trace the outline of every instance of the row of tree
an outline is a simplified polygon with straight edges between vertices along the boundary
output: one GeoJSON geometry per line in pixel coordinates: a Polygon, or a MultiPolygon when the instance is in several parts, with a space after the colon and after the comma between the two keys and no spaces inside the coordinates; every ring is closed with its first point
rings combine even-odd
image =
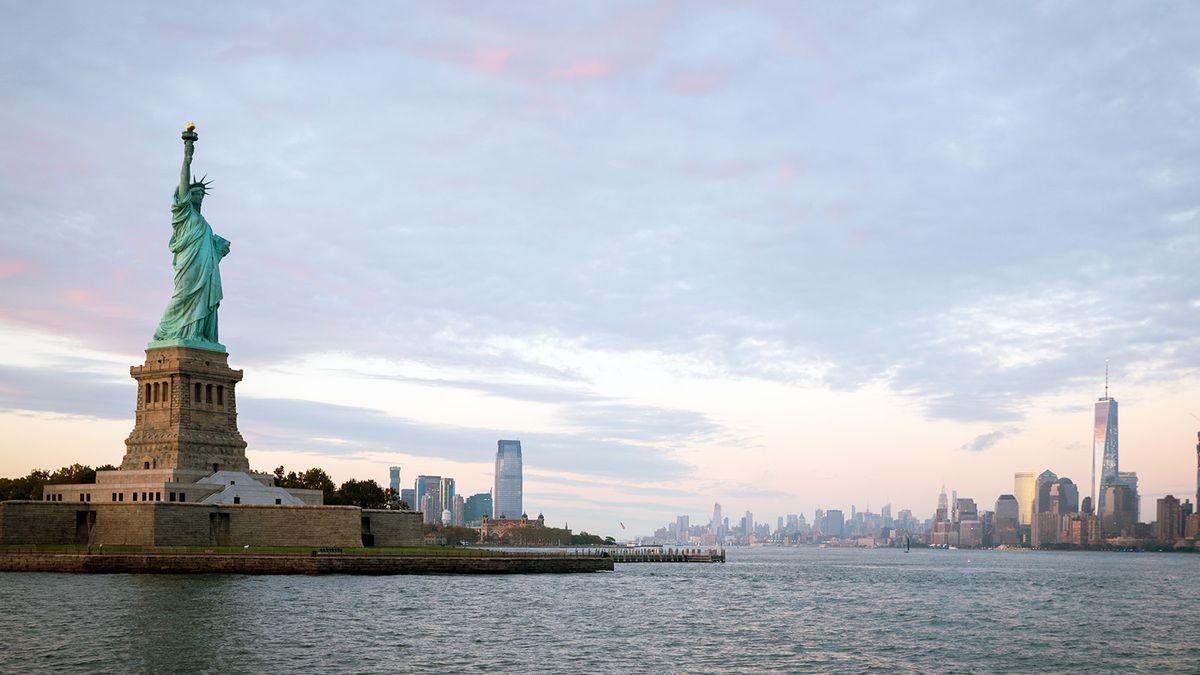
{"type": "Polygon", "coordinates": [[[9,500],[42,500],[44,485],[88,483],[95,483],[97,471],[116,469],[111,465],[105,465],[95,468],[86,465],[75,464],[53,471],[35,469],[25,476],[14,478],[0,478],[0,501],[9,500]]]}
{"type": "Polygon", "coordinates": [[[364,480],[350,479],[337,486],[329,475],[322,469],[314,467],[302,472],[288,471],[282,466],[278,466],[273,473],[277,486],[284,488],[322,490],[324,497],[324,503],[328,505],[349,505],[373,509],[407,509],[408,505],[399,500],[399,496],[389,488],[382,488],[375,480],[364,480]]]}

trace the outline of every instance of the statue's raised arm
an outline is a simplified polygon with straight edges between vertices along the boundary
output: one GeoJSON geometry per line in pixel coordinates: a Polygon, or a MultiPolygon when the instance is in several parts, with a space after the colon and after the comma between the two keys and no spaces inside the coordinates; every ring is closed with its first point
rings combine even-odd
{"type": "Polygon", "coordinates": [[[178,193],[180,201],[187,200],[191,189],[191,165],[194,152],[194,142],[199,138],[195,131],[195,124],[189,122],[181,136],[184,142],[184,158],[182,166],[178,193]]]}

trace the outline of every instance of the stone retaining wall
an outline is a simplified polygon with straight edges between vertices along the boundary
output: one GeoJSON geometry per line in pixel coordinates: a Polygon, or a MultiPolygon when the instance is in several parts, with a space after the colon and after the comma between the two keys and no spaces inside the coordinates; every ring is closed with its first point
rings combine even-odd
{"type": "Polygon", "coordinates": [[[144,503],[94,503],[11,501],[0,503],[0,544],[66,544],[166,546],[353,547],[363,546],[363,517],[368,518],[376,546],[413,546],[422,543],[420,513],[394,511],[364,511],[356,507],[335,506],[223,505],[160,502],[144,503]]]}
{"type": "Polygon", "coordinates": [[[180,574],[216,573],[241,574],[345,574],[355,575],[576,573],[614,570],[612,558],[593,556],[441,556],[339,555],[182,553],[133,553],[103,554],[67,553],[0,552],[0,572],[133,573],[180,574]]]}

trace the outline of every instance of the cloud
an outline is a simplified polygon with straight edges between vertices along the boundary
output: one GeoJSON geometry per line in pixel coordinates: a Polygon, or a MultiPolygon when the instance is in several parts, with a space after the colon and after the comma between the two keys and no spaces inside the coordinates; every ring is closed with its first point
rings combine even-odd
{"type": "Polygon", "coordinates": [[[324,455],[353,455],[366,452],[391,452],[461,461],[491,461],[497,439],[516,437],[521,440],[525,465],[553,471],[563,471],[604,476],[640,476],[647,480],[667,480],[677,478],[686,472],[687,467],[651,442],[670,440],[670,436],[624,427],[584,430],[578,433],[550,433],[527,430],[496,429],[435,425],[389,415],[369,408],[287,399],[254,398],[242,396],[239,400],[239,419],[242,432],[255,448],[277,451],[284,450],[324,455]],[[332,444],[322,440],[331,437],[339,440],[332,444]]]}
{"type": "MultiPolygon", "coordinates": [[[[1005,423],[1021,419],[1030,400],[1098,379],[1099,362],[1112,359],[1115,378],[1174,380],[1200,367],[1200,319],[1193,280],[1200,242],[1194,230],[1196,139],[1185,134],[1196,93],[1193,11],[1058,4],[1028,16],[976,7],[887,6],[858,17],[851,9],[669,4],[650,7],[482,11],[471,17],[446,8],[346,13],[299,5],[282,24],[270,12],[200,10],[190,25],[218,57],[199,78],[160,58],[181,35],[171,12],[151,4],[68,18],[33,3],[12,10],[0,56],[10,74],[0,140],[24,159],[0,166],[0,250],[24,267],[0,266],[0,317],[125,353],[147,342],[172,285],[166,194],[178,170],[177,127],[190,116],[201,122],[196,164],[226,186],[206,204],[206,216],[234,248],[222,264],[226,296],[221,318],[223,340],[249,368],[322,350],[532,373],[544,367],[538,354],[484,349],[496,336],[555,339],[619,353],[637,349],[689,355],[714,374],[792,382],[813,376],[830,388],[852,390],[881,380],[922,403],[931,418],[1005,423]],[[546,73],[596,82],[585,91],[558,86],[546,73]],[[117,84],[85,76],[96,71],[124,73],[117,84]],[[114,50],[106,35],[132,35],[114,50]]],[[[503,397],[554,398],[555,391],[481,383],[503,397]]]]}
{"type": "Polygon", "coordinates": [[[990,448],[1003,439],[1020,433],[1021,429],[1014,427],[1009,427],[981,434],[977,436],[971,441],[961,446],[959,450],[965,450],[975,452],[981,452],[990,448]]]}
{"type": "Polygon", "coordinates": [[[553,78],[563,80],[583,80],[606,79],[612,76],[617,68],[611,61],[598,57],[594,57],[575,62],[566,67],[553,72],[553,78]]]}
{"type": "Polygon", "coordinates": [[[75,370],[55,368],[28,368],[0,365],[0,411],[32,411],[76,415],[101,419],[132,419],[136,400],[136,389],[132,382],[121,384],[116,378],[75,370]]]}
{"type": "Polygon", "coordinates": [[[670,89],[676,93],[694,95],[708,94],[725,86],[727,78],[723,72],[710,70],[680,71],[671,76],[668,82],[670,89]]]}

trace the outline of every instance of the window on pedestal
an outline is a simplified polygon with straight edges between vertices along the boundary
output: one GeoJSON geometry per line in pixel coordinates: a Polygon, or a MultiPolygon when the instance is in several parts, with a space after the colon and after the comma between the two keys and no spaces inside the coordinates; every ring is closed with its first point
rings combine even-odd
{"type": "Polygon", "coordinates": [[[205,404],[213,404],[213,385],[208,383],[205,387],[205,404]]]}
{"type": "Polygon", "coordinates": [[[233,503],[236,504],[240,504],[241,502],[241,500],[239,496],[235,496],[233,500],[233,503]]]}
{"type": "Polygon", "coordinates": [[[145,391],[144,390],[143,405],[144,407],[149,405],[152,401],[151,396],[152,391],[151,389],[151,385],[147,383],[144,387],[145,391]]]}
{"type": "Polygon", "coordinates": [[[222,385],[218,385],[216,388],[216,401],[217,405],[222,406],[224,405],[224,400],[223,389],[224,389],[222,385]]]}
{"type": "Polygon", "coordinates": [[[152,402],[156,404],[159,400],[159,383],[153,383],[152,388],[152,402]]]}
{"type": "Polygon", "coordinates": [[[193,403],[198,404],[202,402],[201,397],[201,384],[197,382],[194,385],[194,390],[193,403]]]}

